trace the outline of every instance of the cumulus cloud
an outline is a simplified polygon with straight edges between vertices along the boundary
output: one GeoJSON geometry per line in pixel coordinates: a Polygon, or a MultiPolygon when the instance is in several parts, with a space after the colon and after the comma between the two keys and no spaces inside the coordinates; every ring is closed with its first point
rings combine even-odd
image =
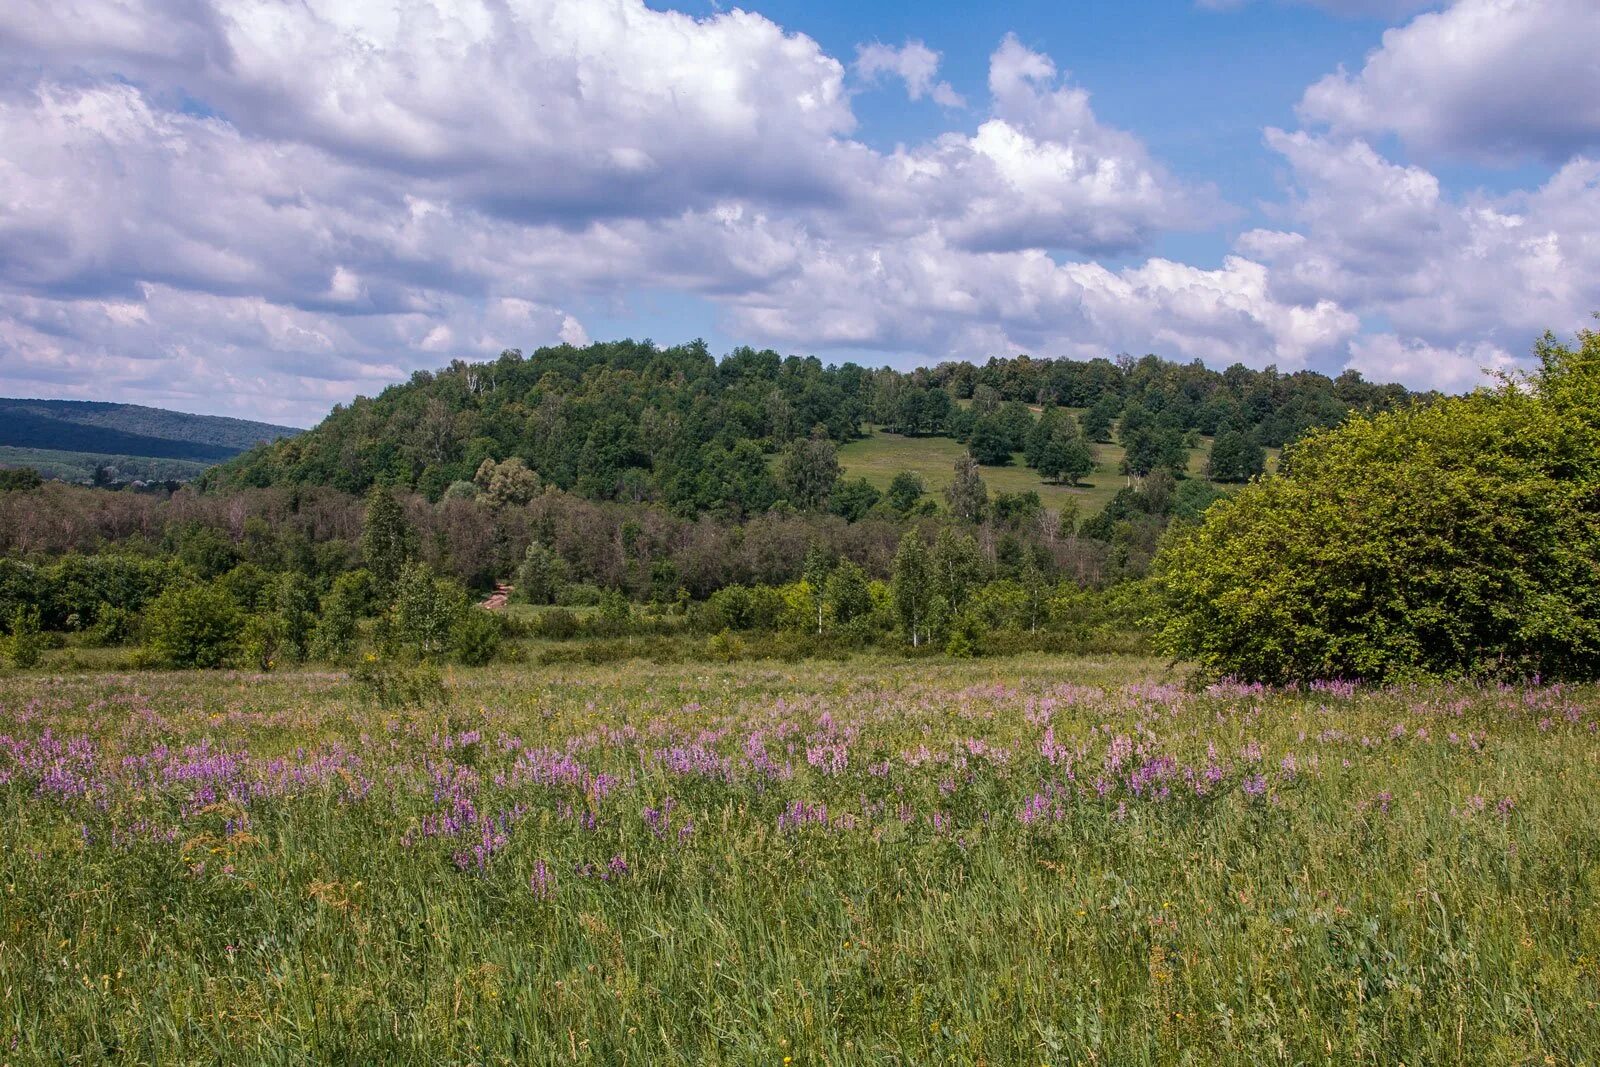
{"type": "Polygon", "coordinates": [[[1298,108],[1303,120],[1353,134],[1395,133],[1417,150],[1496,163],[1533,158],[1558,164],[1577,152],[1600,148],[1600,63],[1595,60],[1595,45],[1600,39],[1600,5],[1591,0],[1460,0],[1445,10],[1421,15],[1405,26],[1385,32],[1381,47],[1368,55],[1360,72],[1337,71],[1308,88],[1298,108]]]}
{"type": "Polygon", "coordinates": [[[1351,340],[1349,366],[1374,380],[1384,380],[1396,376],[1427,383],[1443,391],[1460,392],[1495,384],[1495,375],[1515,371],[1523,363],[1490,342],[1462,343],[1449,348],[1435,346],[1418,339],[1403,339],[1393,334],[1374,334],[1351,340]]]}
{"type": "MultiPolygon", "coordinates": [[[[698,20],[624,0],[444,4],[413,0],[386,8],[261,0],[20,0],[0,11],[0,144],[0,335],[7,381],[56,392],[113,389],[154,399],[179,378],[215,408],[233,395],[309,422],[332,397],[452,356],[589,336],[575,304],[615,301],[641,285],[700,294],[725,304],[736,321],[779,292],[807,307],[792,281],[824,272],[827,256],[944,254],[965,270],[980,257],[1051,248],[1082,254],[1134,250],[1168,228],[1204,223],[1215,196],[1172,179],[1132,136],[1096,122],[1086,92],[1058,77],[1051,60],[1006,39],[991,59],[989,117],[976,129],[881,154],[856,141],[843,67],[810,39],[743,11],[698,20]]],[[[862,50],[857,73],[902,77],[910,94],[953,103],[931,49],[911,41],[898,49],[862,50]]],[[[820,345],[851,330],[829,323],[794,343],[820,345]]],[[[964,335],[1003,336],[1003,324],[971,322],[964,335]]],[[[881,346],[899,335],[885,319],[881,346]]]]}
{"type": "MultiPolygon", "coordinates": [[[[1581,324],[1600,301],[1600,161],[1576,156],[1539,187],[1502,196],[1447,194],[1431,171],[1388,161],[1363,140],[1273,130],[1267,142],[1291,164],[1297,190],[1287,212],[1294,230],[1254,230],[1240,237],[1239,251],[1271,267],[1271,293],[1278,300],[1332,299],[1364,316],[1379,316],[1409,337],[1427,339],[1435,350],[1486,341],[1523,350],[1531,338],[1547,328],[1568,329],[1581,324]]],[[[1451,372],[1442,371],[1438,384],[1454,380],[1451,372]]],[[[1396,366],[1414,371],[1416,359],[1396,366]]]]}
{"type": "MultiPolygon", "coordinates": [[[[810,39],[743,11],[697,20],[628,0],[406,0],[385,6],[263,0],[16,0],[0,9],[0,354],[0,387],[39,394],[130,399],[307,423],[356,391],[371,392],[419,367],[552,342],[587,343],[589,307],[617,308],[642,289],[706,298],[741,342],[932,360],[1016,352],[1084,356],[1124,350],[1227,363],[1335,369],[1345,361],[1436,385],[1498,343],[1496,331],[1572,323],[1571,310],[1596,296],[1595,165],[1575,159],[1542,188],[1516,197],[1450,197],[1429,171],[1388,162],[1351,133],[1271,135],[1297,177],[1282,229],[1252,231],[1213,269],[1136,255],[1171,230],[1213,226],[1228,213],[1215,190],[1176,179],[1135,136],[1099,120],[1085,88],[1012,36],[998,43],[972,125],[883,152],[858,139],[845,67],[810,39]],[[1379,316],[1394,336],[1362,337],[1363,318],[1379,316]],[[1126,257],[1119,269],[1093,261],[1107,253],[1126,257]]],[[[911,42],[862,47],[853,63],[856,78],[898,77],[910,96],[950,104],[936,52],[911,42]]]]}
{"type": "Polygon", "coordinates": [[[909,98],[915,101],[927,96],[943,107],[963,107],[965,99],[945,81],[935,81],[941,57],[919,40],[909,40],[899,48],[877,43],[857,46],[857,58],[854,65],[859,75],[869,82],[878,80],[884,73],[896,76],[904,82],[909,98]]]}

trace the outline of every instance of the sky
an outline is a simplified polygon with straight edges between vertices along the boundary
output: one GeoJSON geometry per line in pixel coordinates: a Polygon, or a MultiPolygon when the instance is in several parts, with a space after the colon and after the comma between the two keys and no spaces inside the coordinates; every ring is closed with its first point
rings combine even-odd
{"type": "Polygon", "coordinates": [[[539,0],[9,0],[0,7],[0,395],[123,401],[302,425],[418,370],[552,344],[633,337],[669,344],[703,337],[717,353],[742,344],[903,369],[950,359],[1135,355],[1341,373],[1455,392],[1526,363],[1533,340],[1548,329],[1569,337],[1600,311],[1600,1],[1583,0],[1036,0],[990,5],[955,2],[539,0]]]}

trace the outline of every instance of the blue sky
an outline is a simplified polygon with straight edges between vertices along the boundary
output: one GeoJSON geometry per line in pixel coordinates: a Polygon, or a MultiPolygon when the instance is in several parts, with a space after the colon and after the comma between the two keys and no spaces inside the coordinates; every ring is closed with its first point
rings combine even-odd
{"type": "Polygon", "coordinates": [[[1174,359],[1311,369],[1459,390],[1520,362],[1538,331],[1581,329],[1600,299],[1600,12],[1592,0],[1152,0],[1140,2],[667,4],[640,0],[228,0],[17,0],[0,11],[0,393],[114,399],[311,424],[332,404],[451,359],[619,336],[741,344],[898,366],[1020,353],[1076,357],[1148,350],[1174,359]]]}

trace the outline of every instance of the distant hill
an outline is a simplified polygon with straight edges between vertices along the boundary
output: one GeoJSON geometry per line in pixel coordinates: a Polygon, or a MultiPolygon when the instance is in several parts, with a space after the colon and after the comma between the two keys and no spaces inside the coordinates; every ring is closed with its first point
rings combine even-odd
{"type": "Polygon", "coordinates": [[[115,467],[127,477],[191,477],[204,467],[227,460],[261,444],[302,432],[294,428],[226,417],[197,415],[137,405],[102,402],[0,398],[0,465],[31,465],[35,458],[44,473],[72,480],[102,464],[115,467]]]}
{"type": "MultiPolygon", "coordinates": [[[[543,483],[596,500],[656,501],[680,516],[760,514],[790,495],[775,456],[797,440],[822,435],[841,446],[860,441],[872,426],[903,434],[903,469],[944,468],[977,437],[1022,454],[1026,437],[1046,409],[1056,409],[1062,432],[1076,432],[1081,414],[1089,437],[1105,443],[1115,423],[1120,447],[1130,426],[1138,425],[1142,444],[1162,443],[1164,462],[1182,464],[1201,453],[1202,439],[1227,431],[1272,450],[1312,429],[1337,426],[1353,411],[1381,410],[1417,399],[1401,386],[1368,383],[1353,371],[1334,379],[1315,373],[1177,364],[1152,356],[1106,360],[993,359],[982,365],[957,361],[903,373],[740,348],[718,361],[701,342],[661,349],[647,342],[620,342],[542,348],[527,356],[513,349],[489,363],[456,362],[335,409],[320,425],[304,434],[257,448],[206,473],[209,486],[326,485],[355,493],[377,484],[408,486],[438,500],[454,483],[472,479],[485,461],[521,460],[543,483]]],[[[871,458],[859,447],[838,456],[853,471],[871,458]]],[[[1095,482],[1103,498],[1120,479],[1114,466],[1095,482]]],[[[1020,472],[1012,485],[1044,487],[1040,479],[1020,472]]],[[[1100,458],[1110,464],[1123,454],[1108,443],[1100,458]]],[[[895,471],[881,468],[876,475],[886,484],[895,471]]]]}

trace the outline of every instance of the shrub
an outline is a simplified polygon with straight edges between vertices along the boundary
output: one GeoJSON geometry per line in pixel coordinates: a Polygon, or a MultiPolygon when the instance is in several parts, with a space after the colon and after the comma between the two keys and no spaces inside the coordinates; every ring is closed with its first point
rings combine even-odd
{"type": "Polygon", "coordinates": [[[0,657],[11,667],[25,669],[38,664],[43,648],[39,611],[35,608],[18,607],[11,618],[10,631],[0,642],[0,657]]]}
{"type": "Polygon", "coordinates": [[[242,667],[266,672],[272,670],[285,655],[285,635],[282,620],[276,615],[258,615],[250,615],[245,621],[239,635],[235,661],[242,667]]]}
{"type": "Polygon", "coordinates": [[[491,662],[499,651],[504,635],[504,629],[500,617],[487,610],[474,608],[465,612],[457,623],[455,633],[455,654],[458,661],[467,666],[482,666],[491,662]]]}
{"type": "Polygon", "coordinates": [[[184,585],[171,588],[155,599],[146,610],[144,621],[145,650],[155,662],[179,668],[208,668],[221,666],[233,656],[243,623],[238,607],[225,591],[214,585],[184,585]]]}
{"type": "Polygon", "coordinates": [[[1286,474],[1262,479],[1208,508],[1199,527],[1172,535],[1159,557],[1155,581],[1166,606],[1161,641],[1171,652],[1194,658],[1209,673],[1274,682],[1333,677],[1379,680],[1428,675],[1543,674],[1548,677],[1593,677],[1600,669],[1600,334],[1584,332],[1579,353],[1546,338],[1538,348],[1543,367],[1528,380],[1349,423],[1290,447],[1286,474]]]}
{"type": "Polygon", "coordinates": [[[442,704],[447,695],[441,675],[436,667],[427,663],[403,663],[368,655],[351,672],[351,678],[362,700],[387,710],[442,704]]]}

